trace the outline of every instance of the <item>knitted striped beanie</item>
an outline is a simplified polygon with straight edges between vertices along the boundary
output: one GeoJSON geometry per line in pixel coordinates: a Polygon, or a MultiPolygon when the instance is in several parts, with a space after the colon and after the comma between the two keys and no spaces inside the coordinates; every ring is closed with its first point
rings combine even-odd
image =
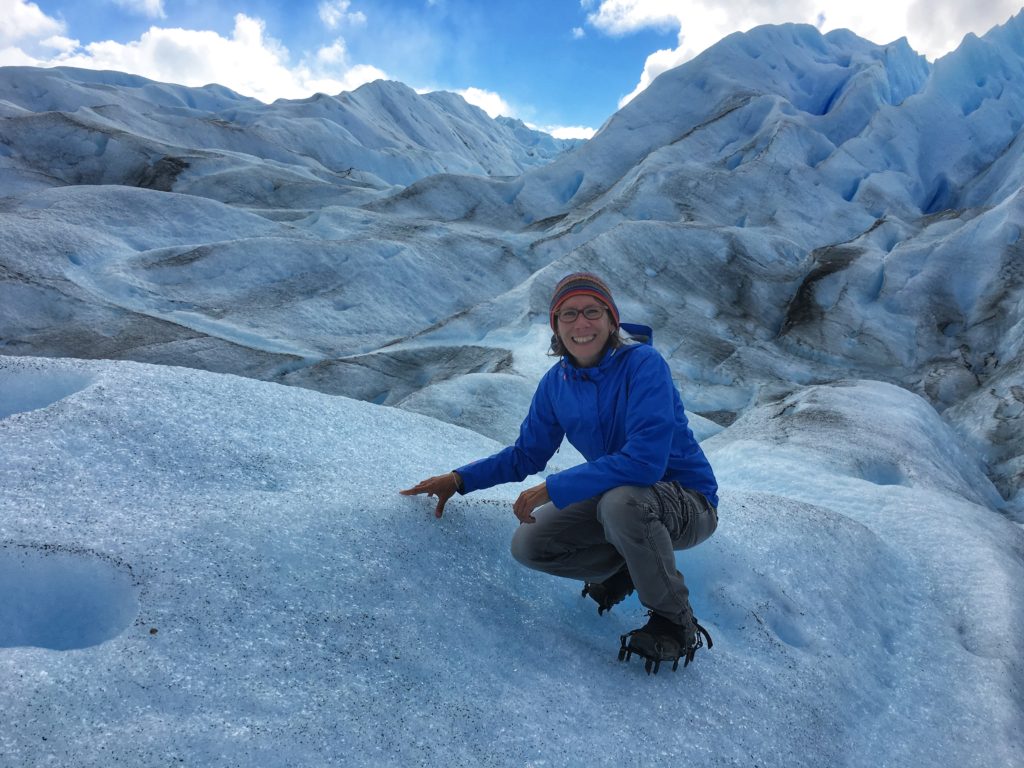
{"type": "Polygon", "coordinates": [[[556,285],[550,305],[550,314],[549,318],[552,329],[556,329],[556,312],[561,304],[568,299],[574,296],[582,295],[594,297],[604,304],[609,308],[615,326],[619,326],[619,313],[608,286],[596,275],[586,272],[578,272],[566,276],[556,285]]]}

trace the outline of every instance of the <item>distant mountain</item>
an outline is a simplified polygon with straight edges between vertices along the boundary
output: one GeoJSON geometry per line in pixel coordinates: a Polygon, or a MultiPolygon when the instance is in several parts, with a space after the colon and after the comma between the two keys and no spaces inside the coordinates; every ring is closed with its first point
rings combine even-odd
{"type": "Polygon", "coordinates": [[[974,448],[1014,514],[1024,519],[1024,196],[1024,14],[929,65],[903,41],[880,47],[841,30],[824,35],[807,25],[770,26],[730,36],[697,58],[665,74],[607,122],[593,140],[569,147],[508,120],[493,120],[450,93],[419,96],[401,84],[377,82],[349,94],[264,105],[215,86],[188,90],[117,73],[0,68],[0,353],[125,358],[235,372],[421,411],[505,440],[514,437],[514,421],[495,414],[522,411],[545,360],[549,288],[567,271],[583,267],[604,273],[615,286],[624,318],[653,325],[691,410],[723,425],[804,385],[856,378],[893,382],[929,400],[974,448]]]}
{"type": "MultiPolygon", "coordinates": [[[[18,149],[6,162],[8,174],[16,171],[23,183],[114,184],[193,192],[188,177],[234,175],[240,188],[231,203],[279,203],[251,180],[268,175],[263,163],[275,163],[295,183],[313,184],[324,197],[343,199],[398,185],[440,172],[508,176],[544,163],[580,142],[555,139],[509,119],[494,120],[456,94],[440,92],[421,95],[399,82],[377,81],[337,96],[319,94],[303,100],[279,100],[270,106],[219,87],[188,88],[117,73],[65,68],[0,67],[0,112],[5,118],[0,140],[18,149]],[[54,153],[53,136],[61,136],[61,152],[54,153]]],[[[211,187],[198,182],[195,193],[211,197],[211,187]]]]}

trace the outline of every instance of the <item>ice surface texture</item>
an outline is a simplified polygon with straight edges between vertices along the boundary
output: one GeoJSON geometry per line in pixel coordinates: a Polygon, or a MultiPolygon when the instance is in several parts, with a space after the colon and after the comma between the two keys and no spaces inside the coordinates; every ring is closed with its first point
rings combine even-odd
{"type": "Polygon", "coordinates": [[[515,486],[453,500],[439,522],[430,501],[396,494],[428,473],[483,455],[500,445],[473,432],[396,409],[235,377],[167,367],[2,357],[2,372],[87,378],[93,383],[60,406],[0,419],[0,524],[4,533],[0,571],[7,585],[14,555],[29,567],[14,580],[49,600],[57,589],[92,593],[99,608],[118,609],[117,632],[100,644],[63,652],[39,638],[23,638],[0,650],[0,698],[4,703],[3,753],[9,764],[141,765],[169,759],[204,765],[517,765],[540,763],[665,765],[704,759],[728,765],[1014,765],[1021,758],[1021,529],[990,510],[994,489],[931,407],[919,397],[891,385],[856,381],[812,387],[751,411],[704,444],[724,488],[718,532],[702,546],[679,555],[697,614],[716,642],[683,672],[652,677],[616,659],[619,635],[644,623],[645,612],[634,596],[602,618],[579,595],[579,586],[520,568],[508,554],[515,486]]]}

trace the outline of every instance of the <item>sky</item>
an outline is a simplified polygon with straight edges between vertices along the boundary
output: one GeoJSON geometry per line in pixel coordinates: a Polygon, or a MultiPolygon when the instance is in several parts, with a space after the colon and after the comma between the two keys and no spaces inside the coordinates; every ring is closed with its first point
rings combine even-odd
{"type": "Polygon", "coordinates": [[[508,115],[560,137],[586,137],[661,72],[685,62],[730,33],[766,23],[809,23],[824,31],[845,27],[878,44],[907,37],[912,47],[932,60],[954,49],[969,31],[979,35],[1021,10],[1021,0],[862,0],[854,4],[843,0],[495,0],[237,0],[215,3],[197,0],[0,0],[0,65],[73,66],[129,72],[157,80],[197,86],[215,82],[267,102],[280,98],[303,98],[317,92],[336,94],[380,78],[398,80],[420,91],[445,90],[457,92],[492,115],[508,115]]]}

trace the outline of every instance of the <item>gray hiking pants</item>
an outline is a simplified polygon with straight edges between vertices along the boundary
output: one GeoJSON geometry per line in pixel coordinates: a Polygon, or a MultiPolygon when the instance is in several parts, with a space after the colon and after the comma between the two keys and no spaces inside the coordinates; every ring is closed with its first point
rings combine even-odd
{"type": "Polygon", "coordinates": [[[602,582],[627,565],[641,602],[650,609],[677,623],[686,623],[692,616],[687,587],[676,565],[674,551],[691,548],[707,539],[717,528],[717,512],[700,492],[683,488],[676,482],[660,482],[651,487],[623,486],[611,489],[600,496],[572,504],[560,510],[550,502],[534,511],[535,523],[520,525],[512,537],[511,550],[514,558],[526,567],[559,576],[590,582],[602,582]]]}

